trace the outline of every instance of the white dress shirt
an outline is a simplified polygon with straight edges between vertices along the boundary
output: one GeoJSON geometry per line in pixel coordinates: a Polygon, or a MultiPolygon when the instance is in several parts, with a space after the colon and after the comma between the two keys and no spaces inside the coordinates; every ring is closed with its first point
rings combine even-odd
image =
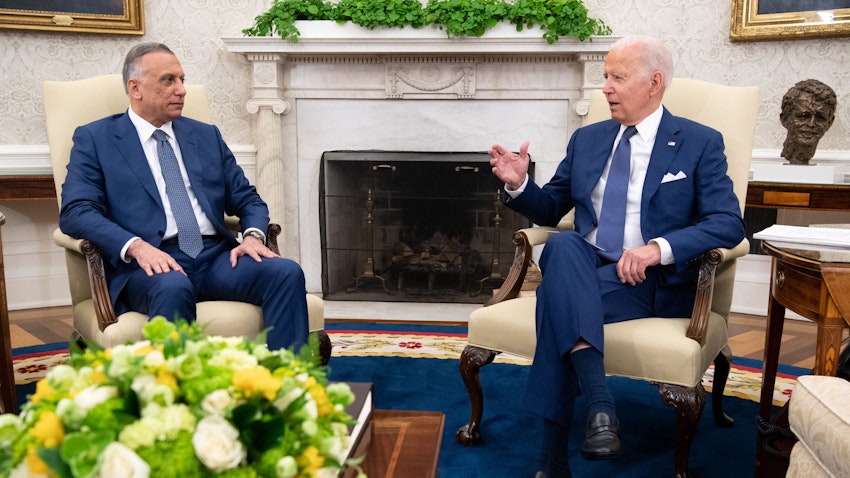
{"type": "MultiPolygon", "coordinates": [[[[153,175],[166,215],[166,229],[163,238],[170,239],[177,236],[177,227],[166,191],[165,181],[163,177],[157,151],[156,141],[153,137],[154,130],[160,129],[165,132],[177,158],[183,181],[186,187],[189,198],[202,235],[216,235],[217,231],[200,206],[190,183],[183,160],[179,145],[176,139],[171,122],[165,123],[158,129],[135,113],[132,108],[128,108],[128,115],[137,132],[149,166],[153,175]]],[[[140,238],[134,237],[124,245],[121,251],[121,257],[128,261],[125,254],[131,242],[140,238]]]]}

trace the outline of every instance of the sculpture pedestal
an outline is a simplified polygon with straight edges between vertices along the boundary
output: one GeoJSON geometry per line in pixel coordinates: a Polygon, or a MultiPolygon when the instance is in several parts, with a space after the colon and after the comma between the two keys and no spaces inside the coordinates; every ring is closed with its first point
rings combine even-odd
{"type": "Polygon", "coordinates": [[[843,183],[848,172],[847,166],[841,165],[826,165],[820,164],[798,165],[786,163],[781,164],[771,163],[752,163],[753,181],[766,182],[789,183],[828,184],[843,183]]]}

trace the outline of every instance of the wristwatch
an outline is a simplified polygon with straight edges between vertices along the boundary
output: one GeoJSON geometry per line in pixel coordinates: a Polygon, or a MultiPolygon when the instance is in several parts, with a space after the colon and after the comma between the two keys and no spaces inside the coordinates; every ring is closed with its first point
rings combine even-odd
{"type": "Polygon", "coordinates": [[[243,233],[243,237],[247,237],[249,236],[254,237],[258,239],[262,242],[265,243],[265,236],[261,233],[260,232],[255,230],[252,230],[247,232],[243,233]]]}

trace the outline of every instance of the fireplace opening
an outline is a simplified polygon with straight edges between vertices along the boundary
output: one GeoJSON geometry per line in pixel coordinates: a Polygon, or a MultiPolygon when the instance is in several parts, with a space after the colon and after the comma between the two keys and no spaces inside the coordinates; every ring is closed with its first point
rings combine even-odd
{"type": "Polygon", "coordinates": [[[320,220],[322,255],[322,284],[324,298],[331,300],[484,303],[503,282],[513,259],[514,249],[512,237],[514,230],[531,226],[527,219],[501,204],[502,183],[492,174],[487,153],[437,153],[370,151],[332,151],[323,154],[320,175],[320,220]]]}

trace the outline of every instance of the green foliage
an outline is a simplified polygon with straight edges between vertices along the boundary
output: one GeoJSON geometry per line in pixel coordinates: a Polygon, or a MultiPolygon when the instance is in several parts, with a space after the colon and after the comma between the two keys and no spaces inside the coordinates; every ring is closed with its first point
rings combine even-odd
{"type": "Polygon", "coordinates": [[[449,37],[480,36],[500,22],[516,24],[518,32],[524,28],[539,27],[544,31],[543,37],[551,44],[563,36],[576,38],[582,41],[594,35],[610,35],[611,29],[600,20],[588,17],[588,12],[581,0],[429,0],[425,6],[418,0],[341,0],[337,3],[327,0],[275,0],[269,10],[256,17],[254,26],[243,30],[243,34],[250,36],[268,36],[276,34],[297,44],[300,33],[294,25],[295,20],[333,20],[339,23],[350,22],[371,29],[379,27],[400,28],[407,26],[414,28],[430,25],[445,31],[449,37]]]}
{"type": "Polygon", "coordinates": [[[611,34],[611,29],[600,20],[588,17],[588,11],[581,1],[569,0],[517,0],[512,5],[510,16],[510,22],[516,24],[518,28],[540,26],[544,31],[543,38],[551,44],[558,40],[560,36],[574,37],[582,41],[593,35],[607,35],[611,34]]]}
{"type": "Polygon", "coordinates": [[[428,22],[446,31],[449,36],[482,36],[486,30],[507,19],[509,5],[502,0],[429,0],[425,9],[428,22]]]}
{"type": "Polygon", "coordinates": [[[294,27],[294,20],[331,20],[335,18],[334,4],[320,0],[275,0],[271,7],[265,12],[255,18],[255,25],[250,28],[243,30],[244,34],[250,36],[267,36],[276,33],[285,39],[289,38],[296,44],[300,32],[294,27]]]}
{"type": "Polygon", "coordinates": [[[420,28],[424,23],[424,17],[421,4],[418,0],[383,0],[379,2],[372,0],[340,0],[333,8],[334,18],[338,23],[350,22],[366,28],[373,29],[377,27],[402,27],[408,25],[414,28],[420,28]]]}

